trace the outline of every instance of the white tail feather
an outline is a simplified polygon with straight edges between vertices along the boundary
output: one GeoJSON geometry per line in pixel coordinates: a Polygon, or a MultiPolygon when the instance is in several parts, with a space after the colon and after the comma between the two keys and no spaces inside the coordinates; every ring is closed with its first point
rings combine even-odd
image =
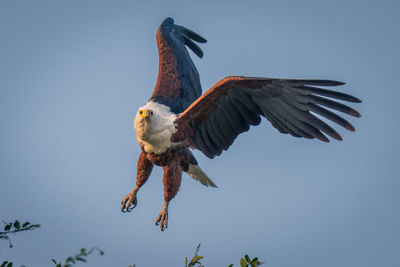
{"type": "Polygon", "coordinates": [[[194,179],[198,181],[202,184],[208,187],[209,186],[217,188],[215,187],[217,187],[212,181],[203,171],[198,165],[190,164],[189,165],[189,169],[188,167],[187,173],[194,179]]]}

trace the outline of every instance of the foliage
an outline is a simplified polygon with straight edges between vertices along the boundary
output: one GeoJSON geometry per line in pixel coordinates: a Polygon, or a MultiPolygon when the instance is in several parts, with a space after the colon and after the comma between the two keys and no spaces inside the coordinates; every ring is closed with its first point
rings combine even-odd
{"type": "MultiPolygon", "coordinates": [[[[31,224],[30,222],[26,222],[22,224],[17,220],[13,221],[15,222],[4,223],[4,230],[1,232],[0,230],[0,239],[8,240],[10,248],[14,247],[9,236],[18,232],[33,230],[38,228],[41,226],[38,224],[31,224]]],[[[50,260],[55,264],[56,267],[71,267],[79,262],[87,262],[87,257],[91,254],[96,251],[101,255],[105,255],[103,251],[97,247],[94,247],[89,250],[82,248],[79,253],[72,256],[67,257],[64,262],[58,262],[54,259],[50,260]]],[[[204,267],[200,260],[204,258],[203,256],[199,256],[198,253],[200,249],[200,243],[196,248],[194,255],[189,263],[187,256],[185,259],[185,267],[204,267]]],[[[247,254],[242,258],[240,260],[240,267],[256,267],[264,264],[264,262],[260,262],[257,257],[251,259],[247,254]]],[[[0,266],[1,267],[12,267],[13,263],[7,261],[3,261],[0,266]]],[[[227,267],[232,267],[235,265],[231,264],[227,267]]],[[[135,264],[134,264],[128,267],[135,267],[135,264]]]]}
{"type": "MultiPolygon", "coordinates": [[[[246,254],[243,259],[242,257],[240,261],[240,266],[243,267],[256,267],[261,265],[265,263],[263,262],[258,261],[258,257],[256,257],[252,259],[246,254]]],[[[234,265],[232,264],[228,266],[231,267],[234,265]]]]}
{"type": "MultiPolygon", "coordinates": [[[[9,247],[12,248],[13,246],[11,240],[10,235],[18,232],[27,231],[33,230],[38,228],[41,226],[38,224],[31,224],[30,222],[26,222],[21,225],[21,223],[17,220],[13,221],[15,222],[10,222],[8,223],[3,221],[4,225],[3,231],[0,231],[0,239],[7,240],[9,241],[9,247]]],[[[12,267],[13,263],[8,261],[3,261],[0,267],[12,267]]]]}
{"type": "Polygon", "coordinates": [[[191,267],[196,266],[196,263],[199,267],[203,267],[205,266],[201,264],[200,260],[205,257],[201,256],[199,256],[198,253],[200,248],[200,244],[198,244],[197,249],[196,247],[195,253],[189,264],[188,263],[188,259],[186,256],[185,261],[185,267],[191,267]]]}
{"type": "MultiPolygon", "coordinates": [[[[204,267],[204,265],[199,261],[204,258],[203,256],[199,256],[198,253],[200,249],[200,243],[196,248],[195,253],[193,257],[189,263],[188,264],[188,259],[186,256],[185,261],[185,267],[192,267],[196,266],[200,267],[204,267]]],[[[246,254],[240,261],[240,267],[256,267],[261,265],[265,263],[264,262],[260,262],[257,257],[250,259],[250,257],[246,254]]],[[[231,264],[227,267],[232,267],[235,265],[231,264]]]]}
{"type": "Polygon", "coordinates": [[[4,225],[4,232],[0,232],[0,239],[8,240],[9,242],[9,247],[12,248],[13,246],[10,238],[10,234],[14,234],[18,232],[27,231],[33,230],[38,228],[41,226],[38,224],[31,224],[30,222],[26,222],[21,225],[21,223],[17,220],[13,221],[15,222],[10,222],[8,223],[3,221],[4,225]]]}
{"type": "Polygon", "coordinates": [[[4,261],[0,266],[1,267],[12,267],[13,262],[12,264],[12,262],[4,261]]]}
{"type": "MultiPolygon", "coordinates": [[[[30,222],[26,222],[22,224],[17,220],[13,222],[4,222],[5,226],[3,232],[0,232],[0,239],[8,240],[10,248],[14,247],[13,246],[10,238],[10,234],[14,234],[18,232],[33,230],[38,228],[41,226],[38,224],[31,224],[30,222]]],[[[56,260],[52,259],[52,262],[58,267],[70,267],[78,262],[78,261],[83,262],[87,262],[86,257],[96,251],[101,255],[105,254],[102,250],[96,247],[94,247],[87,251],[84,247],[81,249],[79,253],[72,257],[72,255],[66,259],[64,263],[59,262],[58,264],[56,260]]],[[[0,266],[1,267],[12,267],[13,263],[8,261],[3,261],[0,266]]]]}
{"type": "Polygon", "coordinates": [[[78,262],[87,262],[86,257],[91,254],[95,251],[98,251],[99,255],[104,255],[104,252],[100,249],[96,247],[94,247],[87,251],[84,247],[80,251],[80,253],[76,254],[72,257],[72,256],[67,257],[64,263],[59,262],[59,263],[54,259],[52,259],[52,261],[56,266],[57,267],[70,267],[74,265],[78,262]]]}

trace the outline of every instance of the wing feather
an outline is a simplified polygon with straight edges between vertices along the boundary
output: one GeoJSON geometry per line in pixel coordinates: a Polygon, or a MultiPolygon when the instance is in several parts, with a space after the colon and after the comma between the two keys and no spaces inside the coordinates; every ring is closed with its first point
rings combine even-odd
{"type": "Polygon", "coordinates": [[[243,103],[240,98],[239,98],[233,94],[230,95],[234,96],[230,98],[230,100],[235,107],[239,110],[240,110],[242,116],[248,125],[254,125],[252,126],[258,125],[261,121],[261,119],[259,115],[250,109],[244,104],[243,103]]]}
{"type": "Polygon", "coordinates": [[[196,33],[187,28],[186,28],[182,26],[179,26],[182,28],[184,35],[191,39],[192,39],[197,42],[202,43],[206,43],[207,41],[207,40],[196,33]]]}
{"type": "Polygon", "coordinates": [[[300,86],[295,86],[295,88],[299,89],[304,90],[308,93],[313,93],[319,95],[325,96],[333,98],[347,101],[356,103],[360,103],[361,101],[357,98],[353,96],[343,93],[335,91],[314,87],[302,85],[300,86]]]}
{"type": "Polygon", "coordinates": [[[312,111],[330,120],[347,129],[351,131],[355,131],[355,129],[353,125],[351,124],[346,120],[336,114],[317,105],[312,103],[308,104],[308,106],[310,109],[312,111]]]}
{"type": "Polygon", "coordinates": [[[310,113],[305,111],[299,110],[290,105],[289,105],[279,98],[273,98],[276,103],[277,108],[281,108],[284,110],[294,118],[297,120],[301,121],[310,125],[317,129],[318,129],[338,140],[342,140],[342,139],[338,133],[331,127],[321,120],[316,117],[310,113]]]}
{"type": "Polygon", "coordinates": [[[275,111],[282,119],[283,120],[289,123],[289,125],[292,125],[291,129],[296,130],[300,130],[300,132],[298,133],[304,132],[308,135],[317,138],[321,140],[321,141],[328,142],[328,140],[325,135],[322,134],[316,127],[296,118],[290,113],[286,110],[282,108],[274,102],[271,102],[269,106],[271,107],[271,110],[275,111]]]}
{"type": "Polygon", "coordinates": [[[305,100],[308,102],[306,103],[312,103],[317,104],[343,112],[355,117],[360,117],[361,115],[355,110],[343,104],[321,97],[313,95],[308,96],[309,100],[305,100]]]}
{"type": "MultiPolygon", "coordinates": [[[[311,128],[306,125],[300,121],[296,121],[290,114],[286,114],[286,112],[278,107],[277,109],[273,102],[266,103],[266,102],[261,101],[257,101],[258,105],[264,109],[262,110],[266,110],[279,122],[280,122],[288,128],[288,132],[292,135],[296,137],[301,137],[314,136],[315,134],[319,136],[320,134],[316,132],[314,128],[311,128]]],[[[268,114],[264,114],[265,117],[268,114]]]]}
{"type": "Polygon", "coordinates": [[[175,24],[173,18],[168,18],[163,21],[158,30],[156,35],[159,54],[159,69],[157,82],[150,100],[169,106],[171,111],[177,114],[182,112],[193,102],[200,96],[202,91],[198,72],[186,48],[187,45],[200,59],[203,55],[203,51],[194,41],[204,43],[207,41],[202,37],[186,28],[175,24]]]}
{"type": "Polygon", "coordinates": [[[224,141],[221,141],[219,136],[218,135],[218,130],[216,130],[216,121],[212,119],[209,119],[205,124],[206,129],[208,134],[210,138],[213,142],[216,148],[220,151],[222,151],[224,147],[223,142],[224,141]]]}
{"type": "Polygon", "coordinates": [[[346,120],[328,109],[334,110],[360,118],[360,113],[348,106],[331,99],[335,99],[356,103],[361,102],[359,99],[347,94],[317,87],[315,86],[337,86],[345,83],[328,80],[301,80],[240,77],[232,76],[220,81],[193,103],[182,113],[176,119],[177,132],[174,136],[175,140],[185,141],[194,148],[201,150],[205,155],[211,158],[221,154],[223,150],[227,150],[239,134],[249,130],[250,125],[258,125],[261,120],[260,115],[266,118],[276,128],[282,133],[288,133],[293,136],[312,139],[316,138],[326,142],[330,141],[324,134],[338,140],[343,140],[338,132],[323,120],[314,114],[317,114],[349,130],[354,131],[354,127],[346,120]]]}
{"type": "Polygon", "coordinates": [[[282,133],[289,133],[294,136],[296,137],[300,137],[302,135],[297,133],[297,129],[296,127],[291,125],[288,121],[272,110],[272,112],[267,105],[264,105],[264,103],[256,98],[254,101],[262,110],[262,112],[263,116],[267,118],[275,128],[279,130],[282,133]]]}
{"type": "Polygon", "coordinates": [[[211,157],[209,156],[213,155],[209,149],[206,145],[203,139],[201,132],[201,128],[199,126],[199,128],[195,133],[195,140],[194,138],[195,143],[199,150],[201,150],[207,157],[211,157]]]}
{"type": "Polygon", "coordinates": [[[228,123],[224,116],[223,112],[225,112],[223,110],[219,110],[219,111],[214,113],[216,117],[217,122],[221,132],[225,139],[225,141],[224,146],[225,144],[224,150],[228,149],[228,148],[236,137],[236,133],[232,130],[230,125],[228,123]]]}
{"type": "Polygon", "coordinates": [[[228,112],[227,114],[231,114],[226,118],[231,122],[231,125],[235,132],[238,134],[249,129],[249,127],[244,120],[243,116],[240,111],[237,107],[233,105],[229,98],[226,97],[227,99],[224,104],[228,112]],[[233,117],[232,114],[236,114],[233,117]]]}
{"type": "Polygon", "coordinates": [[[187,46],[200,58],[202,58],[204,54],[200,47],[196,44],[189,38],[187,36],[183,35],[184,43],[187,46]]]}
{"type": "Polygon", "coordinates": [[[210,138],[207,128],[207,124],[209,124],[209,122],[207,121],[200,126],[200,130],[203,138],[203,140],[206,145],[211,153],[215,155],[219,155],[222,151],[218,149],[217,145],[215,143],[212,138],[210,138]]]}

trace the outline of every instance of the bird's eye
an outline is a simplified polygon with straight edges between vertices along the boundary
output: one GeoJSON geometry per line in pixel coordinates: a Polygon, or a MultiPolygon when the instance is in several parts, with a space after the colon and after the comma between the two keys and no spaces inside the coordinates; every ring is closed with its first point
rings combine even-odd
{"type": "Polygon", "coordinates": [[[139,114],[142,114],[144,112],[141,110],[140,109],[139,114]]]}

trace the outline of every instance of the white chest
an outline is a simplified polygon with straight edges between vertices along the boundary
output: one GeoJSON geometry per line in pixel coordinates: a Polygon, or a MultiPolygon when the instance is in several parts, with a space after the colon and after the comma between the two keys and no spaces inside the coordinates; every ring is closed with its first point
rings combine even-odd
{"type": "Polygon", "coordinates": [[[153,116],[149,118],[143,119],[138,113],[135,118],[134,126],[138,143],[140,147],[142,147],[148,153],[163,154],[172,144],[171,139],[172,135],[176,132],[175,124],[174,123],[176,115],[170,111],[169,107],[155,102],[150,101],[144,106],[139,109],[153,110],[153,116]]]}

